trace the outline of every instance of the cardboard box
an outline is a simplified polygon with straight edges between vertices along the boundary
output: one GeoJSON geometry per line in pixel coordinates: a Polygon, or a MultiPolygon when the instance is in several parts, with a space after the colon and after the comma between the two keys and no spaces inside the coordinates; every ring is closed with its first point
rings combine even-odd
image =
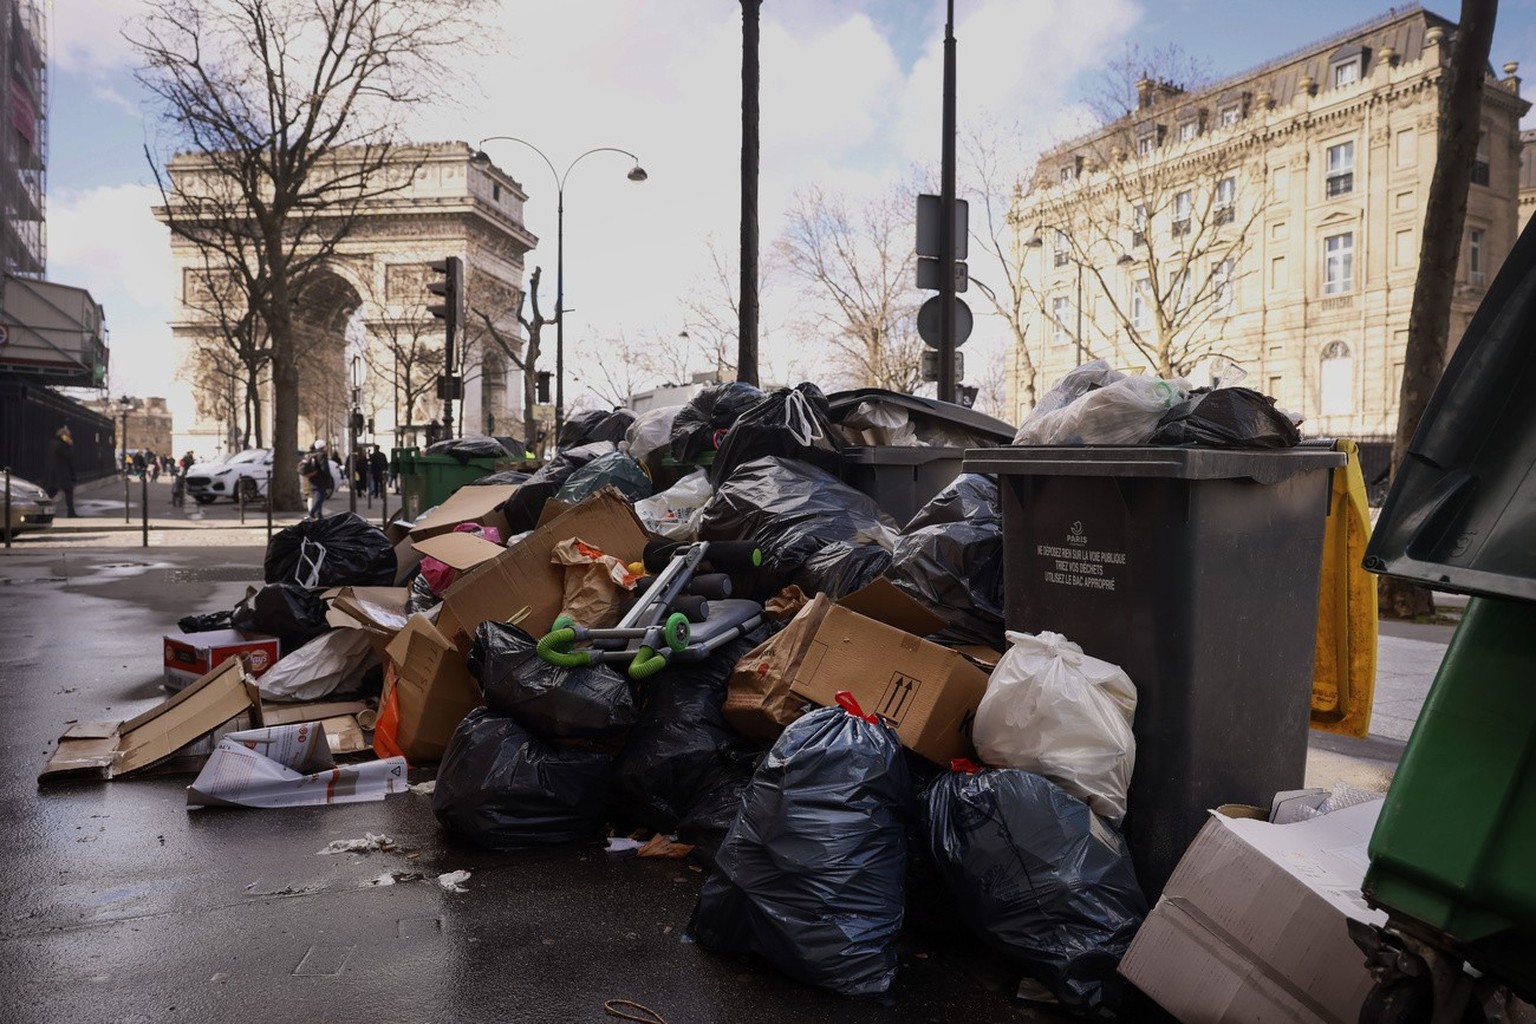
{"type": "Polygon", "coordinates": [[[1186,1024],[1283,1021],[1310,1024],[1354,1024],[1372,983],[1363,955],[1347,935],[1347,918],[1382,925],[1387,916],[1366,906],[1360,891],[1368,862],[1367,845],[1383,803],[1379,799],[1290,825],[1232,817],[1215,812],[1189,847],[1119,966],[1120,973],[1186,1024]]]}
{"type": "Polygon", "coordinates": [[[164,635],[164,665],[165,685],[167,689],[180,690],[223,663],[242,654],[249,658],[251,676],[260,678],[280,657],[278,638],[231,629],[190,633],[173,633],[164,635]]]}
{"type": "Polygon", "coordinates": [[[109,779],[144,771],[172,757],[230,722],[244,718],[242,726],[261,721],[259,690],[248,674],[248,662],[239,656],[221,663],[164,702],[131,719],[117,722],[76,723],[60,737],[56,750],[39,776],[39,782],[83,774],[109,779]]]}
{"type": "Polygon", "coordinates": [[[649,537],[630,504],[617,491],[607,487],[539,527],[522,541],[469,569],[447,589],[437,624],[443,636],[455,639],[467,650],[475,628],[483,621],[507,621],[526,607],[529,611],[520,624],[536,637],[547,631],[560,611],[564,590],[564,571],[550,561],[554,545],[573,536],[627,563],[640,559],[649,537]]]}
{"type": "Polygon", "coordinates": [[[388,668],[381,706],[390,699],[392,690],[398,700],[399,722],[395,745],[411,761],[439,760],[457,725],[470,710],[481,704],[481,692],[458,648],[422,614],[414,614],[387,648],[388,668]]]}
{"type": "Polygon", "coordinates": [[[834,705],[837,691],[850,691],[866,713],[877,713],[891,722],[906,747],[944,767],[954,758],[976,758],[970,730],[989,675],[958,652],[921,638],[943,627],[943,621],[882,577],[828,608],[800,663],[790,688],[792,693],[820,706],[834,705]]]}
{"type": "Polygon", "coordinates": [[[504,539],[508,536],[509,526],[499,509],[517,489],[518,484],[484,486],[470,485],[460,487],[439,505],[420,516],[410,528],[409,535],[413,543],[419,544],[421,540],[450,532],[461,523],[472,522],[496,528],[504,539]]]}

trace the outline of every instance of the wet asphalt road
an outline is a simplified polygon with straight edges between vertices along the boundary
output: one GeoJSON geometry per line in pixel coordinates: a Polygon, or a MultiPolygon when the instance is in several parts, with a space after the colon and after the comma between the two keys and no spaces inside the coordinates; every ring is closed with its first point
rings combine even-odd
{"type": "Polygon", "coordinates": [[[186,809],[183,776],[39,786],[35,778],[68,722],[126,718],[162,700],[160,638],[182,614],[228,609],[260,575],[262,547],[140,547],[128,536],[121,547],[64,548],[28,543],[0,555],[0,821],[0,978],[0,1019],[17,1024],[190,1021],[423,1022],[602,1021],[604,1000],[624,998],[649,1006],[668,1022],[988,1022],[1069,1019],[1010,1001],[1013,975],[972,944],[910,935],[890,1005],[854,1002],[798,985],[749,960],[716,956],[682,938],[704,875],[684,863],[609,856],[598,845],[526,854],[493,854],[456,843],[437,826],[426,796],[408,792],[374,803],[291,810],[186,809]],[[371,833],[391,836],[396,850],[321,856],[328,843],[371,833]],[[466,893],[448,893],[435,883],[436,875],[470,870],[466,893]]]}

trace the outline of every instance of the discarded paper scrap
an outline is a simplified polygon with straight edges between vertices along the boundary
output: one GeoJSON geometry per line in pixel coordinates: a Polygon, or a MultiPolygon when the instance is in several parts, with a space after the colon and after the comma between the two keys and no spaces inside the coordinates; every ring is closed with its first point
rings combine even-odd
{"type": "Polygon", "coordinates": [[[382,800],[388,794],[405,790],[407,766],[404,758],[396,757],[343,767],[335,766],[323,729],[311,722],[228,734],[222,738],[198,777],[188,789],[188,806],[288,807],[382,800]]]}

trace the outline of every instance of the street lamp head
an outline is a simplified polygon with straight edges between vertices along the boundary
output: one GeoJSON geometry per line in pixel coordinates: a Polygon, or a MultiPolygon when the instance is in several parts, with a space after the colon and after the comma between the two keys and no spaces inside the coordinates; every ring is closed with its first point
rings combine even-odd
{"type": "Polygon", "coordinates": [[[124,411],[131,409],[134,400],[125,394],[119,397],[119,403],[124,411]]]}
{"type": "Polygon", "coordinates": [[[1135,258],[1129,254],[1123,254],[1117,259],[1117,264],[1123,266],[1135,263],[1135,258]]]}
{"type": "Polygon", "coordinates": [[[626,178],[633,182],[645,182],[648,178],[648,174],[637,162],[628,173],[626,178]]]}
{"type": "Polygon", "coordinates": [[[469,161],[471,165],[478,168],[486,168],[492,165],[492,161],[488,153],[482,149],[477,149],[469,161]]]}
{"type": "Polygon", "coordinates": [[[1043,238],[1037,234],[1026,240],[1023,244],[1028,247],[1041,247],[1043,244],[1043,238]]]}

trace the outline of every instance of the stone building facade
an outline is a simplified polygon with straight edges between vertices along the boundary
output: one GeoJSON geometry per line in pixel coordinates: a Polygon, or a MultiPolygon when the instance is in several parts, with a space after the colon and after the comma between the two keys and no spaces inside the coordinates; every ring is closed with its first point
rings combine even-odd
{"type": "MultiPolygon", "coordinates": [[[[1414,6],[1398,10],[1206,88],[1190,91],[1149,77],[1139,83],[1136,107],[1119,120],[1043,155],[1033,187],[1015,201],[1014,215],[1028,288],[1039,300],[1028,342],[1033,382],[1016,358],[1009,389],[1012,412],[1028,413],[1030,382],[1041,392],[1077,362],[1100,357],[1119,369],[1176,372],[1202,384],[1234,363],[1247,373],[1244,382],[1304,416],[1308,434],[1380,439],[1393,432],[1413,287],[1440,130],[1439,106],[1455,24],[1414,6]]],[[[1513,63],[1485,80],[1480,141],[1468,203],[1450,337],[1454,347],[1517,235],[1521,144],[1518,122],[1527,109],[1513,63]]]]}
{"type": "MultiPolygon", "coordinates": [[[[345,444],[355,391],[366,426],[358,442],[383,447],[424,442],[427,425],[442,420],[443,409],[436,382],[442,371],[445,325],[426,308],[442,300],[427,291],[431,263],[455,255],[463,261],[466,304],[455,362],[464,382],[462,400],[455,401],[454,418],[465,434],[520,432],[522,388],[514,362],[487,336],[486,318],[519,358],[524,341],[517,318],[525,254],[538,243],[521,221],[525,192],[515,180],[498,168],[474,166],[468,145],[458,142],[399,147],[387,172],[408,179],[361,204],[353,224],[307,282],[294,313],[301,346],[300,442],[316,436],[345,444]]],[[[238,325],[220,312],[226,305],[238,313],[239,303],[219,303],[199,247],[173,232],[171,242],[177,277],[177,374],[187,389],[172,397],[177,449],[218,452],[254,445],[244,375],[221,339],[238,325]]],[[[211,169],[201,157],[183,154],[168,166],[178,191],[201,188],[211,169]]],[[[270,443],[271,386],[269,374],[259,386],[262,439],[270,443]]],[[[343,149],[334,156],[342,172],[354,155],[343,149]]]]}

